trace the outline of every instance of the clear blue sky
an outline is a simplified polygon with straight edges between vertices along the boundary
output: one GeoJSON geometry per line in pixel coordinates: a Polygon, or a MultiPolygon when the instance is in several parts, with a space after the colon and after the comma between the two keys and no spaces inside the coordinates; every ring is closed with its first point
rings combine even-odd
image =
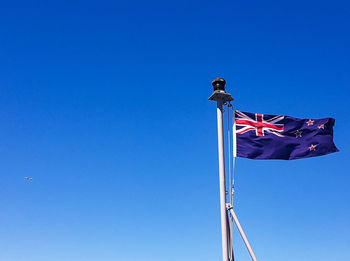
{"type": "MultiPolygon", "coordinates": [[[[326,156],[294,161],[259,161],[238,159],[236,173],[236,211],[260,260],[278,261],[349,260],[350,221],[349,112],[350,4],[346,1],[152,1],[4,1],[0,10],[0,174],[0,261],[165,261],[209,261],[221,259],[216,116],[216,104],[207,100],[212,91],[211,80],[216,77],[225,77],[228,91],[234,96],[236,108],[244,111],[289,115],[302,118],[336,117],[335,140],[340,152],[326,156]],[[24,181],[25,176],[34,177],[32,182],[24,181]]],[[[237,260],[250,260],[237,234],[235,240],[237,260]]]]}

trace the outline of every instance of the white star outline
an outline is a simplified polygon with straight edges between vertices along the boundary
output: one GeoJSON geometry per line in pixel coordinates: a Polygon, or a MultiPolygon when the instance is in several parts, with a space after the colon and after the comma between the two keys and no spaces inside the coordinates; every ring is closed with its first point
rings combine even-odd
{"type": "Polygon", "coordinates": [[[312,120],[310,119],[306,122],[308,126],[309,126],[314,124],[314,120],[312,120]]]}
{"type": "Polygon", "coordinates": [[[319,145],[310,144],[312,145],[309,147],[310,152],[311,151],[315,151],[317,146],[319,145]]]}
{"type": "Polygon", "coordinates": [[[298,130],[294,133],[296,136],[296,138],[301,138],[302,136],[302,131],[298,130]]]}

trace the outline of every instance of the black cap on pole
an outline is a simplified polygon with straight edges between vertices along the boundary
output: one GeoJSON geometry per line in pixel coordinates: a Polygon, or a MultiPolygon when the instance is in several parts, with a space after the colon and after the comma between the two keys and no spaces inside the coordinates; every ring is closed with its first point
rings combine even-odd
{"type": "Polygon", "coordinates": [[[224,78],[215,78],[212,82],[212,84],[215,92],[217,90],[225,91],[225,86],[226,82],[224,78]]]}
{"type": "Polygon", "coordinates": [[[231,94],[227,93],[225,89],[225,86],[226,82],[224,78],[216,78],[212,81],[212,85],[214,89],[213,92],[213,93],[209,98],[209,100],[219,101],[220,100],[224,102],[231,101],[233,100],[231,94]]]}

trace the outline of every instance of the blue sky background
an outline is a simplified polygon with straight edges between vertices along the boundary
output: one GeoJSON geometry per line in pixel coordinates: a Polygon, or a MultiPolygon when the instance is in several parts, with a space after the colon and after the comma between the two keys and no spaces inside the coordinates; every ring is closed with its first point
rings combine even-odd
{"type": "MultiPolygon", "coordinates": [[[[211,80],[216,77],[225,77],[228,91],[235,97],[235,108],[245,111],[289,115],[302,118],[336,117],[335,140],[340,152],[326,156],[294,161],[257,161],[238,158],[236,172],[236,211],[259,260],[279,261],[348,260],[350,235],[349,115],[350,4],[346,1],[178,1],[3,1],[0,11],[0,210],[0,260],[9,261],[136,261],[221,260],[216,115],[216,104],[207,100],[212,91],[211,80]],[[24,181],[25,176],[34,177],[32,182],[24,181]]],[[[237,233],[235,243],[237,260],[250,260],[237,233]]]]}

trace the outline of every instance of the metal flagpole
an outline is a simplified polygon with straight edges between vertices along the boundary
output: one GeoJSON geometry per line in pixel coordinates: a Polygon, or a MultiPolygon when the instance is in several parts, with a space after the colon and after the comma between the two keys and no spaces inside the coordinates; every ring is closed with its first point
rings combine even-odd
{"type": "Polygon", "coordinates": [[[226,210],[226,195],[225,172],[224,144],[223,123],[223,105],[225,102],[232,101],[233,99],[230,94],[225,92],[225,80],[222,78],[216,78],[211,82],[214,88],[214,92],[209,98],[209,100],[213,100],[217,102],[217,115],[218,137],[218,143],[219,165],[220,194],[220,201],[221,223],[222,245],[222,249],[223,261],[229,261],[228,245],[229,241],[228,218],[226,210]]]}

